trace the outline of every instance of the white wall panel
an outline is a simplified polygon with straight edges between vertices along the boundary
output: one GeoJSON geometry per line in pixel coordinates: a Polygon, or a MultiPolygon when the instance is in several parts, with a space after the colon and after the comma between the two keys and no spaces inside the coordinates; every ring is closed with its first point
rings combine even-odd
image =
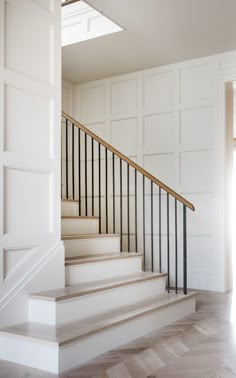
{"type": "Polygon", "coordinates": [[[49,224],[50,218],[50,175],[43,173],[38,173],[31,171],[12,169],[7,168],[5,174],[5,212],[4,216],[5,220],[5,234],[34,234],[38,230],[42,233],[50,232],[49,224]]]}
{"type": "Polygon", "coordinates": [[[17,88],[7,85],[6,84],[5,89],[5,150],[16,152],[32,153],[49,156],[50,154],[52,143],[51,137],[52,127],[52,103],[50,98],[44,98],[17,88]],[[34,116],[38,113],[38,117],[34,116]]]}
{"type": "Polygon", "coordinates": [[[147,116],[144,117],[143,132],[144,136],[143,137],[143,148],[146,153],[153,153],[158,151],[160,153],[165,153],[174,151],[175,147],[175,128],[174,117],[173,113],[166,113],[168,114],[163,114],[147,116]]]}
{"type": "Polygon", "coordinates": [[[170,112],[173,108],[173,81],[174,75],[173,77],[173,72],[169,72],[163,73],[148,76],[144,76],[144,90],[143,94],[144,102],[144,106],[145,112],[149,113],[153,113],[160,112],[158,113],[166,112],[170,112]]]}
{"type": "Polygon", "coordinates": [[[183,69],[181,72],[181,104],[185,105],[192,104],[196,105],[207,102],[211,102],[216,90],[216,66],[213,64],[203,64],[205,65],[195,66],[183,69]]]}
{"type": "Polygon", "coordinates": [[[29,249],[16,249],[4,250],[4,279],[8,278],[22,263],[24,263],[27,258],[32,253],[32,249],[28,248],[29,249]]]}
{"type": "Polygon", "coordinates": [[[175,186],[176,184],[176,170],[174,158],[173,154],[159,154],[161,155],[156,155],[144,156],[144,168],[152,174],[157,177],[163,182],[170,186],[175,186]]]}
{"type": "Polygon", "coordinates": [[[186,152],[181,152],[181,183],[183,192],[189,192],[193,193],[200,192],[212,192],[214,189],[214,176],[215,172],[214,161],[214,157],[212,151],[190,151],[186,152]]]}
{"type": "Polygon", "coordinates": [[[113,146],[123,153],[128,156],[131,156],[136,155],[137,151],[137,120],[136,118],[132,118],[130,119],[121,120],[113,121],[111,123],[111,142],[113,146]]]}
{"type": "Polygon", "coordinates": [[[53,25],[48,22],[48,18],[44,10],[37,6],[33,2],[27,1],[29,2],[22,1],[22,6],[18,1],[10,2],[6,1],[5,18],[5,63],[6,67],[46,82],[50,83],[52,79],[51,75],[52,71],[52,29],[53,25]],[[26,59],[29,57],[29,52],[32,52],[30,58],[26,59]]]}
{"type": "MultiPolygon", "coordinates": [[[[99,121],[103,121],[105,116],[105,89],[104,85],[100,85],[102,86],[97,86],[89,88],[84,88],[80,93],[80,112],[81,120],[86,123],[95,123],[99,121]]],[[[77,111],[76,109],[75,112],[77,111]]]]}
{"type": "Polygon", "coordinates": [[[61,190],[60,186],[61,106],[61,43],[60,39],[61,21],[61,4],[56,0],[0,0],[0,161],[0,323],[9,324],[27,320],[26,292],[24,288],[27,283],[29,293],[32,289],[33,274],[39,292],[45,286],[49,289],[64,285],[64,249],[61,243],[60,220],[61,216],[60,195],[61,190]],[[48,261],[55,258],[53,267],[48,261]],[[40,274],[44,279],[38,279],[40,274]]]}
{"type": "Polygon", "coordinates": [[[126,80],[121,82],[111,84],[111,112],[112,116],[121,114],[123,115],[136,113],[137,109],[137,81],[134,79],[130,80],[126,80]]]}
{"type": "Polygon", "coordinates": [[[187,146],[193,148],[206,148],[214,146],[214,109],[211,107],[202,107],[204,108],[189,109],[181,112],[181,142],[182,146],[187,146]]]}

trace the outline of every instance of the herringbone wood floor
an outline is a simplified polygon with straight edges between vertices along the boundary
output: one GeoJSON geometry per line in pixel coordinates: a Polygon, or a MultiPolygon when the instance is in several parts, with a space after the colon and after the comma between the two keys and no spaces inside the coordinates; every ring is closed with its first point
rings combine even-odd
{"type": "MultiPolygon", "coordinates": [[[[228,378],[236,377],[236,300],[231,292],[226,294],[218,293],[200,292],[197,299],[197,312],[173,324],[119,348],[96,359],[78,369],[62,375],[63,378],[132,378],[164,378],[168,377],[187,378],[223,377],[228,378]]],[[[56,377],[56,375],[0,361],[0,377],[9,378],[56,377]]]]}

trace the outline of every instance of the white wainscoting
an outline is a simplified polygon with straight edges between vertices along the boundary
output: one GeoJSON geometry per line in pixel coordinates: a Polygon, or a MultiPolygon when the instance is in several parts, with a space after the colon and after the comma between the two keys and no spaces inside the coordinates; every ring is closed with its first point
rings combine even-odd
{"type": "MultiPolygon", "coordinates": [[[[60,3],[56,0],[0,0],[0,144],[0,231],[1,237],[0,276],[0,310],[7,314],[8,305],[16,294],[22,297],[22,282],[27,283],[27,291],[31,291],[30,277],[36,274],[38,270],[44,269],[45,275],[44,281],[52,288],[64,285],[64,274],[61,274],[63,265],[63,247],[60,243],[60,136],[61,86],[60,3]],[[57,266],[51,266],[51,271],[44,268],[44,259],[48,261],[48,251],[53,251],[62,257],[56,258],[57,266]],[[15,287],[14,294],[11,287],[15,287]]],[[[16,307],[9,317],[8,322],[18,322],[18,303],[15,299],[16,307]]],[[[37,290],[45,284],[39,281],[37,290]]],[[[0,315],[2,322],[4,317],[0,315]]]]}
{"type": "MultiPolygon", "coordinates": [[[[193,288],[216,290],[226,290],[225,278],[227,274],[227,264],[225,258],[225,228],[228,221],[225,217],[224,164],[225,159],[224,100],[224,83],[228,80],[236,80],[236,52],[224,54],[152,69],[74,86],[73,112],[76,119],[99,134],[105,139],[191,201],[196,205],[196,213],[188,212],[189,227],[188,248],[188,256],[189,286],[193,288]]],[[[120,213],[117,207],[117,218],[120,213]]]]}

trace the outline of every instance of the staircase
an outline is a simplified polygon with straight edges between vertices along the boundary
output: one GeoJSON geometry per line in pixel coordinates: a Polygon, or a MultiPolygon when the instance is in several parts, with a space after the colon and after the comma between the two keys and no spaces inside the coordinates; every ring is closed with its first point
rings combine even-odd
{"type": "Polygon", "coordinates": [[[135,184],[133,195],[135,207],[131,208],[129,197],[130,172],[127,167],[126,220],[124,218],[122,170],[123,158],[128,159],[94,134],[67,115],[63,114],[66,127],[65,150],[66,162],[62,176],[62,239],[65,245],[65,287],[49,291],[28,295],[28,322],[0,330],[0,359],[6,360],[55,373],[60,373],[84,363],[89,360],[128,342],[160,328],[195,311],[195,293],[187,293],[187,254],[186,211],[187,207],[194,209],[191,204],[152,176],[131,161],[127,165],[135,170],[134,180],[135,184]],[[154,202],[153,185],[158,183],[159,218],[159,241],[157,250],[154,241],[154,227],[155,223],[153,207],[151,207],[151,216],[150,251],[147,247],[147,228],[145,207],[148,200],[145,191],[145,180],[151,179],[150,201],[152,206],[154,202]],[[163,200],[160,188],[167,193],[166,235],[162,236],[163,229],[161,206],[163,200]],[[182,247],[184,252],[179,254],[179,234],[178,221],[179,217],[177,201],[183,206],[182,247]],[[91,180],[88,180],[87,139],[87,134],[91,139],[91,180]],[[105,183],[103,197],[101,181],[102,172],[101,163],[101,146],[105,146],[104,162],[105,167],[104,171],[105,183]],[[83,148],[84,158],[83,162],[85,175],[82,175],[81,162],[82,143],[80,131],[77,131],[77,146],[75,140],[75,127],[85,133],[83,148]],[[112,180],[108,180],[109,164],[107,155],[111,148],[112,157],[111,164],[113,174],[112,180]],[[139,211],[138,198],[143,200],[142,207],[143,220],[141,227],[138,223],[139,211]],[[175,260],[171,256],[170,235],[175,237],[175,260]],[[95,156],[97,156],[98,168],[97,197],[95,191],[95,156]],[[115,174],[115,156],[119,153],[120,176],[115,174]],[[137,178],[137,172],[142,174],[142,195],[138,194],[140,189],[137,178]],[[174,196],[174,214],[170,211],[169,196],[174,196]],[[120,189],[119,196],[115,190],[114,180],[118,180],[120,189]],[[170,220],[172,214],[175,221],[172,235],[170,220]],[[94,150],[94,139],[98,144],[98,155],[94,150]],[[71,122],[71,144],[68,129],[68,122],[71,122]],[[109,187],[108,182],[112,183],[112,194],[109,198],[109,187]],[[77,187],[75,172],[79,170],[77,187]],[[119,200],[119,213],[116,206],[117,196],[119,200]],[[164,237],[167,243],[164,251],[163,245],[164,237]],[[120,227],[118,231],[116,216],[120,227]],[[70,154],[72,158],[70,166],[69,158],[70,154]],[[183,262],[180,268],[179,259],[183,262]],[[78,157],[76,162],[75,149],[78,157]],[[133,215],[133,222],[129,219],[133,215]],[[91,185],[90,197],[88,194],[91,185]],[[141,239],[140,228],[143,234],[141,239]],[[84,192],[82,189],[84,179],[84,192]]]}

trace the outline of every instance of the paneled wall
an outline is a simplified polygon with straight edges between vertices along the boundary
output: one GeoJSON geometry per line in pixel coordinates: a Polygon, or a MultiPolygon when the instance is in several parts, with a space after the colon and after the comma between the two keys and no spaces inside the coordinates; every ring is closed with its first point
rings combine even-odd
{"type": "Polygon", "coordinates": [[[225,54],[129,74],[74,86],[74,117],[93,130],[153,174],[192,202],[196,208],[196,213],[188,212],[188,250],[189,286],[193,288],[216,290],[226,290],[226,279],[225,241],[224,236],[228,221],[225,217],[225,139],[224,116],[224,83],[236,79],[236,53],[225,54]]]}
{"type": "Polygon", "coordinates": [[[44,275],[44,280],[38,282],[37,290],[44,288],[63,286],[64,282],[63,263],[63,248],[60,238],[60,141],[61,79],[60,67],[61,63],[60,28],[60,3],[56,0],[0,0],[0,155],[0,232],[1,236],[0,271],[0,313],[1,323],[24,320],[27,312],[27,306],[17,304],[14,309],[14,300],[23,299],[22,292],[31,291],[31,279],[43,269],[44,275]],[[54,263],[54,267],[49,268],[48,253],[52,260],[57,253],[60,257],[54,263]],[[10,315],[7,310],[9,302],[13,307],[10,315]],[[48,267],[42,268],[47,261],[48,267]]]}

